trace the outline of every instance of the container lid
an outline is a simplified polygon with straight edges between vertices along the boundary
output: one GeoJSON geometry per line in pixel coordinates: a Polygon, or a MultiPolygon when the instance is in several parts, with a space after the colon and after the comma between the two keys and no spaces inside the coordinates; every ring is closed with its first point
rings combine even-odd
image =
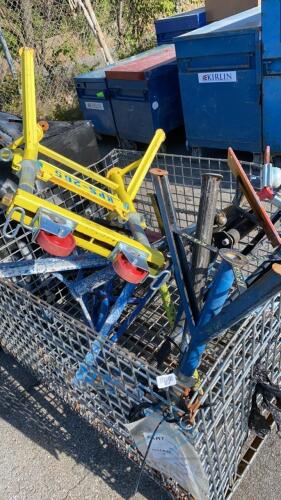
{"type": "Polygon", "coordinates": [[[115,66],[113,65],[109,65],[109,66],[88,72],[88,73],[81,74],[75,77],[74,78],[75,82],[77,83],[82,82],[86,80],[89,81],[100,82],[104,82],[106,78],[106,74],[105,73],[106,69],[115,66]]]}
{"type": "Polygon", "coordinates": [[[189,33],[181,35],[175,39],[175,43],[178,43],[182,41],[189,40],[199,37],[205,37],[206,35],[210,35],[215,34],[219,32],[221,33],[229,31],[244,30],[254,28],[259,28],[261,25],[261,7],[259,6],[243,12],[216,22],[210,24],[204,27],[198,29],[189,33]]]}
{"type": "Polygon", "coordinates": [[[111,69],[106,70],[106,75],[107,79],[128,80],[145,80],[145,73],[161,66],[166,65],[176,60],[175,47],[172,45],[168,46],[162,46],[157,48],[157,50],[153,49],[150,54],[146,54],[142,53],[135,57],[135,61],[122,62],[111,69]]]}
{"type": "Polygon", "coordinates": [[[206,25],[206,17],[205,8],[200,8],[194,10],[182,13],[177,15],[155,20],[155,26],[157,34],[179,31],[187,31],[195,29],[206,25]]]}
{"type": "Polygon", "coordinates": [[[117,62],[95,70],[75,76],[74,79],[76,83],[81,83],[86,80],[87,81],[92,81],[97,83],[100,82],[105,82],[106,78],[106,71],[118,65],[126,63],[132,61],[134,61],[142,57],[148,56],[151,54],[162,53],[163,47],[168,49],[174,47],[171,43],[166,45],[153,48],[136,55],[134,55],[117,62]]]}

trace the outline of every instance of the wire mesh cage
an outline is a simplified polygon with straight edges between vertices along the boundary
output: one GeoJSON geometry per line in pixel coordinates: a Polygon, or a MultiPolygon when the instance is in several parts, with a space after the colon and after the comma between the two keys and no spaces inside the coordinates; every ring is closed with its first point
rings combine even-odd
{"type": "MultiPolygon", "coordinates": [[[[179,352],[172,352],[159,371],[154,355],[171,331],[159,294],[155,295],[121,337],[118,343],[111,341],[112,337],[105,340],[95,365],[88,373],[89,377],[82,385],[73,384],[73,377],[84,361],[94,340],[98,339],[98,333],[86,326],[79,308],[64,286],[51,275],[45,275],[39,278],[30,277],[0,281],[0,315],[1,319],[0,338],[2,347],[49,385],[55,392],[89,420],[103,427],[122,448],[137,456],[130,436],[126,427],[131,409],[140,402],[163,401],[163,395],[156,390],[156,375],[171,372],[179,363],[179,352]]],[[[200,371],[204,393],[203,400],[210,404],[208,408],[198,412],[194,432],[196,436],[195,445],[208,478],[211,499],[222,499],[235,482],[237,469],[243,446],[248,436],[248,420],[252,390],[252,373],[257,362],[262,361],[271,374],[274,381],[278,380],[281,362],[280,343],[280,295],[250,315],[222,336],[210,342],[201,362],[200,371]]],[[[179,224],[183,229],[196,221],[200,197],[201,175],[207,172],[223,174],[220,193],[219,206],[223,207],[230,204],[236,191],[236,185],[225,160],[218,160],[158,154],[152,166],[167,169],[179,224]]],[[[1,222],[0,259],[6,261],[40,257],[43,253],[32,240],[29,232],[23,228],[15,239],[6,238],[14,227],[12,222],[3,232],[4,215],[1,222]]],[[[106,217],[106,212],[77,196],[56,187],[52,189],[48,186],[37,194],[78,213],[93,217],[106,217]]],[[[136,199],[138,211],[144,214],[148,228],[155,231],[159,229],[150,196],[153,191],[152,180],[148,175],[136,199]]],[[[113,166],[123,167],[140,157],[138,152],[115,150],[91,168],[103,173],[113,166]]],[[[272,251],[265,237],[258,246],[247,271],[251,273],[272,251]]],[[[258,189],[260,181],[260,166],[244,162],[244,168],[258,189]]],[[[171,279],[169,286],[173,301],[177,304],[179,299],[175,283],[171,279]]],[[[125,321],[130,311],[130,303],[121,316],[120,323],[125,321]]],[[[246,237],[239,245],[247,245],[246,237]]]]}

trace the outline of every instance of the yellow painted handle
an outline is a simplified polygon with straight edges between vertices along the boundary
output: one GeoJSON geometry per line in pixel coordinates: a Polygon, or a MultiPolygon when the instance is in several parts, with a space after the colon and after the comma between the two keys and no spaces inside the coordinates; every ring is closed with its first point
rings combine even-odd
{"type": "Polygon", "coordinates": [[[34,50],[31,48],[24,47],[20,49],[22,76],[22,94],[23,116],[23,132],[25,145],[23,159],[30,160],[37,160],[38,152],[38,132],[37,127],[36,104],[34,61],[34,50]]]}
{"type": "Polygon", "coordinates": [[[139,164],[128,187],[127,192],[133,202],[142,184],[144,179],[148,172],[153,162],[153,161],[166,137],[165,132],[161,129],[157,129],[154,136],[144,155],[139,164]]]}

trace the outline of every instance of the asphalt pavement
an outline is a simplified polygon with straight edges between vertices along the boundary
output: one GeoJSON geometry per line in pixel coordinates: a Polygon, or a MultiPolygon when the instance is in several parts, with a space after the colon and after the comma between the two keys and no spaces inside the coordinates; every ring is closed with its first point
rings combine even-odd
{"type": "MultiPolygon", "coordinates": [[[[77,414],[59,400],[8,355],[0,350],[0,500],[108,500],[127,499],[168,500],[172,497],[145,474],[141,481],[139,491],[135,496],[134,492],[139,472],[138,468],[117,449],[77,414]]],[[[280,482],[281,452],[280,441],[276,434],[272,434],[265,444],[233,497],[233,500],[281,500],[280,482]]]]}

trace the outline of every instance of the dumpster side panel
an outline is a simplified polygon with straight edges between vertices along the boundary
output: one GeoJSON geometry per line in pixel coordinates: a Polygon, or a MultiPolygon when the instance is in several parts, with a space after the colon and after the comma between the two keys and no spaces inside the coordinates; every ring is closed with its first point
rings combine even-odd
{"type": "Polygon", "coordinates": [[[165,68],[161,67],[151,71],[145,72],[145,80],[133,81],[135,80],[107,80],[111,95],[111,101],[118,134],[120,138],[136,142],[147,143],[150,141],[156,129],[161,128],[168,132],[182,125],[183,121],[179,88],[177,65],[174,63],[165,68]]]}
{"type": "Polygon", "coordinates": [[[178,72],[176,62],[163,80],[161,77],[151,81],[149,86],[150,104],[152,112],[154,130],[161,128],[167,133],[175,129],[183,124],[183,117],[181,103],[178,72]]]}
{"type": "Polygon", "coordinates": [[[263,131],[264,147],[270,144],[271,152],[281,154],[281,138],[279,128],[281,121],[281,11],[280,0],[265,0],[262,4],[262,28],[263,50],[263,131]]]}
{"type": "Polygon", "coordinates": [[[263,133],[264,147],[270,145],[272,153],[281,153],[281,143],[280,128],[279,128],[281,121],[281,73],[280,76],[268,76],[264,77],[263,86],[263,133]]]}
{"type": "Polygon", "coordinates": [[[263,0],[261,9],[262,15],[262,28],[263,50],[263,58],[266,59],[276,58],[280,58],[281,50],[281,36],[280,32],[281,28],[280,24],[281,18],[281,9],[280,0],[263,0]]]}
{"type": "Polygon", "coordinates": [[[117,135],[111,104],[108,99],[95,99],[91,97],[79,98],[80,109],[82,113],[85,120],[90,120],[93,122],[96,132],[101,134],[108,135],[117,135]]]}
{"type": "MultiPolygon", "coordinates": [[[[78,77],[75,79],[76,89],[79,101],[81,111],[85,120],[91,120],[95,127],[95,132],[106,135],[117,135],[113,113],[108,90],[106,82],[105,73],[103,78],[95,78],[95,73],[93,71],[90,78],[87,73],[85,76],[78,77]]],[[[95,72],[100,75],[102,70],[95,72]]]]}
{"type": "Polygon", "coordinates": [[[254,29],[247,32],[239,32],[217,33],[210,36],[176,41],[181,94],[187,140],[190,147],[204,147],[224,149],[231,145],[238,150],[256,152],[261,151],[261,72],[260,68],[261,60],[259,38],[259,32],[254,29]]]}
{"type": "Polygon", "coordinates": [[[146,142],[147,136],[151,137],[153,134],[153,125],[148,96],[148,90],[146,82],[140,81],[108,80],[111,96],[111,101],[116,123],[118,134],[120,138],[132,141],[146,142]]]}

